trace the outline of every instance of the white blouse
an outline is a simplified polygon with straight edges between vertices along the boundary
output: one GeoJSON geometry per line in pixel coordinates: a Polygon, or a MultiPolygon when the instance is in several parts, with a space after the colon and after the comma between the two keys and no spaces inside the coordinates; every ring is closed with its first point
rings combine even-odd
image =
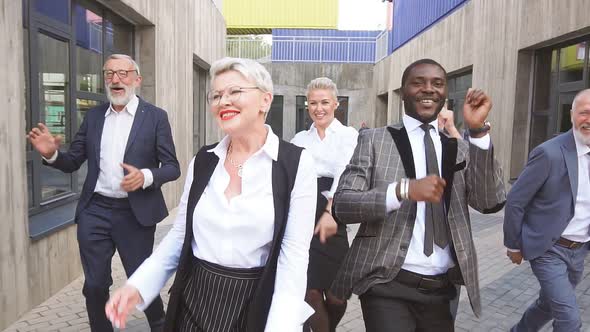
{"type": "Polygon", "coordinates": [[[319,137],[316,127],[313,123],[309,130],[298,132],[290,142],[310,151],[314,159],[316,172],[319,177],[330,177],[334,179],[331,189],[321,193],[329,199],[333,197],[338,185],[339,179],[345,168],[349,163],[357,144],[358,132],[352,127],[345,126],[335,118],[325,131],[325,136],[323,140],[319,137]]]}
{"type": "MultiPolygon", "coordinates": [[[[193,216],[193,233],[192,250],[194,255],[200,259],[228,267],[247,268],[264,266],[268,258],[274,230],[274,208],[272,188],[272,162],[278,158],[279,139],[267,125],[268,133],[265,144],[243,164],[242,193],[228,201],[224,194],[229,182],[229,176],[224,166],[229,140],[227,136],[214,148],[207,152],[217,154],[219,161],[204,192],[196,206],[193,216]]],[[[274,293],[265,331],[301,331],[301,325],[314,312],[304,301],[307,283],[308,252],[314,226],[317,183],[313,160],[308,152],[302,151],[294,187],[291,196],[288,219],[279,255],[274,293]]],[[[137,309],[144,310],[151,303],[177,268],[185,235],[187,206],[190,188],[193,181],[194,157],[189,165],[183,193],[174,225],[155,251],[137,270],[129,279],[128,283],[136,287],[145,301],[137,309]]]]}

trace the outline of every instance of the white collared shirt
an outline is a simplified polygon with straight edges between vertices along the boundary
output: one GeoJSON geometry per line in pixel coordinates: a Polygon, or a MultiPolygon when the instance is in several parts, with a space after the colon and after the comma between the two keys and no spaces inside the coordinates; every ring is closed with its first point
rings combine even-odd
{"type": "MultiPolygon", "coordinates": [[[[139,98],[134,95],[121,112],[116,112],[110,104],[105,114],[105,120],[101,138],[99,168],[99,176],[94,191],[104,196],[115,198],[124,198],[128,196],[127,192],[120,187],[124,177],[124,170],[121,165],[124,159],[125,150],[135,115],[139,104],[139,98]]],[[[144,175],[144,183],[142,187],[144,189],[150,186],[153,182],[153,173],[148,169],[140,169],[144,175]]],[[[58,152],[57,150],[50,159],[44,159],[50,164],[57,160],[58,152]]]]}
{"type": "Polygon", "coordinates": [[[578,188],[575,200],[575,205],[574,216],[569,222],[566,228],[562,234],[563,237],[572,241],[581,242],[586,242],[590,241],[589,228],[590,230],[590,177],[589,173],[590,169],[590,156],[587,155],[590,151],[590,147],[584,144],[574,135],[576,147],[578,167],[578,188]]]}
{"type": "MultiPolygon", "coordinates": [[[[278,158],[279,139],[267,125],[268,133],[265,145],[243,164],[242,175],[242,193],[228,201],[224,193],[229,183],[229,175],[224,166],[229,140],[226,135],[215,148],[208,151],[216,154],[220,159],[193,213],[193,230],[192,253],[200,259],[228,267],[247,268],[264,266],[268,258],[274,230],[274,207],[272,187],[272,162],[278,158]]],[[[312,156],[305,149],[301,155],[294,187],[292,191],[288,219],[278,261],[274,293],[265,331],[296,331],[314,311],[304,302],[307,283],[307,271],[309,247],[313,233],[317,185],[312,156]]],[[[193,179],[194,157],[188,168],[184,189],[174,226],[151,256],[145,261],[129,279],[128,283],[136,287],[145,301],[138,308],[143,311],[154,299],[177,268],[185,235],[188,196],[193,179]]]]}
{"type": "MultiPolygon", "coordinates": [[[[419,201],[417,205],[416,217],[409,248],[402,269],[425,275],[435,275],[442,274],[455,265],[450,251],[450,247],[442,248],[433,243],[433,252],[430,256],[426,256],[423,252],[424,245],[425,225],[425,202],[419,201]]],[[[424,136],[424,131],[420,128],[421,122],[409,116],[404,114],[403,119],[403,123],[408,135],[411,147],[416,174],[416,179],[420,179],[427,176],[427,171],[425,155],[424,136]]],[[[437,119],[429,124],[432,126],[429,132],[434,144],[439,171],[442,175],[441,163],[442,157],[442,145],[437,126],[437,119]]],[[[388,186],[386,197],[386,209],[388,213],[399,208],[401,205],[395,193],[397,181],[388,186]]],[[[487,150],[490,144],[489,133],[483,137],[479,138],[470,138],[470,143],[487,150]]]]}
{"type": "Polygon", "coordinates": [[[318,131],[313,123],[309,130],[298,132],[290,142],[310,151],[314,159],[316,172],[319,177],[329,177],[334,179],[331,189],[322,193],[325,197],[329,199],[333,197],[338,185],[339,179],[345,168],[349,163],[357,143],[358,133],[354,128],[345,126],[338,120],[334,119],[325,131],[325,136],[323,140],[319,137],[318,131]]]}

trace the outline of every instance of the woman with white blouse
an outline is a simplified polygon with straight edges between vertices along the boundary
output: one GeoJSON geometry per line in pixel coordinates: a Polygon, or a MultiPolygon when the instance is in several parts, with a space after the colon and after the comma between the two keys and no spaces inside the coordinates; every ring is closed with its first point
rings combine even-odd
{"type": "Polygon", "coordinates": [[[313,123],[309,130],[297,133],[291,142],[296,145],[303,147],[313,155],[318,180],[318,192],[316,206],[316,225],[310,249],[308,272],[308,289],[306,295],[306,301],[314,308],[315,312],[306,324],[315,332],[334,331],[346,310],[346,301],[334,297],[328,290],[349,247],[345,225],[337,223],[332,216],[331,209],[332,199],[337,187],[340,176],[349,162],[356,146],[358,134],[354,128],[345,126],[334,117],[335,112],[339,104],[337,100],[337,88],[333,81],[325,77],[313,79],[307,86],[307,108],[313,123]]]}
{"type": "Polygon", "coordinates": [[[184,189],[174,226],[154,252],[129,279],[125,285],[113,294],[106,307],[106,314],[116,327],[124,327],[128,313],[136,305],[140,310],[147,307],[160,292],[171,275],[176,271],[176,276],[171,289],[166,318],[165,331],[301,331],[303,322],[314,312],[303,300],[306,290],[308,257],[314,222],[317,184],[313,161],[309,152],[279,139],[265,122],[273,97],[273,85],[268,71],[260,64],[249,59],[224,58],[214,63],[210,71],[212,89],[207,96],[212,115],[226,136],[217,144],[203,147],[189,164],[184,189]]]}

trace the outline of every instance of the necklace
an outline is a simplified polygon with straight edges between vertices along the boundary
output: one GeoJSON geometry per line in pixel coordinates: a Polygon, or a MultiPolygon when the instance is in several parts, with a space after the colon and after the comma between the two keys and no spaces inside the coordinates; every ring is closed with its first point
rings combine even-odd
{"type": "Polygon", "coordinates": [[[242,177],[243,163],[238,163],[234,161],[231,157],[232,150],[232,146],[230,143],[228,150],[227,158],[232,166],[238,169],[237,173],[240,178],[242,177]]]}

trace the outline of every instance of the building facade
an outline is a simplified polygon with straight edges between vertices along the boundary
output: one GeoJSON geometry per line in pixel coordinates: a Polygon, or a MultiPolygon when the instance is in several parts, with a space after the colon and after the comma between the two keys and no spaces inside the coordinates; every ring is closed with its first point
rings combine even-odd
{"type": "Polygon", "coordinates": [[[497,1],[477,0],[462,1],[457,0],[431,1],[394,0],[394,52],[374,66],[374,87],[377,95],[388,95],[388,123],[399,121],[403,110],[400,98],[401,76],[404,69],[412,62],[420,58],[431,58],[441,63],[449,73],[449,94],[457,114],[460,118],[462,98],[468,86],[484,89],[493,98],[493,109],[490,116],[495,153],[502,165],[507,179],[515,179],[523,168],[529,152],[540,143],[571,128],[569,113],[574,93],[590,86],[589,64],[590,22],[587,15],[590,11],[590,2],[583,0],[554,1],[550,0],[501,0],[497,1]],[[420,17],[429,16],[427,24],[399,27],[399,17],[420,17]],[[412,30],[396,34],[398,28],[412,30]]]}
{"type": "MultiPolygon", "coordinates": [[[[206,111],[205,99],[208,83],[208,70],[212,62],[224,56],[226,28],[221,11],[221,0],[179,0],[175,1],[135,0],[96,1],[92,0],[0,0],[0,67],[7,78],[0,83],[0,98],[5,106],[0,126],[0,153],[5,157],[0,160],[0,210],[3,222],[0,238],[0,330],[68,284],[82,273],[79,257],[73,213],[85,175],[84,168],[70,175],[57,172],[42,165],[40,157],[26,141],[26,132],[39,122],[46,123],[52,132],[63,136],[62,146],[66,147],[77,130],[86,111],[90,108],[106,101],[102,76],[102,65],[107,56],[114,53],[131,54],[139,63],[143,80],[140,97],[168,111],[178,157],[183,171],[200,145],[219,139],[217,127],[206,111]]],[[[179,202],[183,183],[182,179],[164,186],[165,198],[170,209],[179,202]]]]}

